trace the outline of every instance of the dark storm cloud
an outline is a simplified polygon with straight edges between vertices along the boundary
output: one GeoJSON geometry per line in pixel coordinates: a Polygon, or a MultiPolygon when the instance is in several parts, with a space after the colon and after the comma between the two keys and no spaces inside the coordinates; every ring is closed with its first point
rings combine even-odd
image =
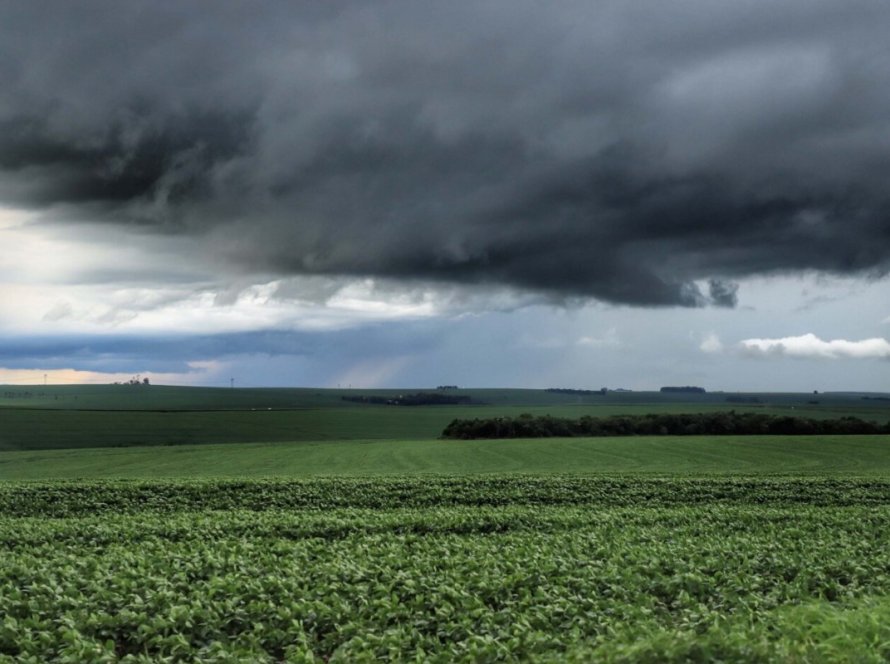
{"type": "Polygon", "coordinates": [[[884,274],[890,261],[890,48],[885,35],[890,6],[882,0],[713,3],[702,0],[546,4],[506,0],[476,3],[377,2],[279,3],[8,3],[0,11],[0,202],[51,209],[57,218],[141,225],[207,239],[203,248],[233,270],[288,274],[359,275],[519,287],[560,298],[587,297],[634,305],[735,306],[736,280],[750,275],[812,270],[843,274],[884,274]]]}
{"type": "MultiPolygon", "coordinates": [[[[193,112],[168,120],[168,125],[141,127],[137,136],[126,136],[131,129],[124,120],[116,120],[106,128],[100,139],[79,144],[68,137],[56,135],[47,122],[21,117],[10,119],[0,124],[0,169],[7,172],[36,174],[37,179],[24,196],[24,203],[34,205],[61,203],[80,204],[96,203],[120,215],[134,201],[161,198],[172,206],[203,193],[205,169],[237,153],[246,131],[242,118],[220,116],[212,112],[193,112]]],[[[130,122],[140,123],[138,112],[130,122]]]]}
{"type": "Polygon", "coordinates": [[[711,301],[717,306],[732,308],[736,306],[738,298],[737,296],[738,284],[724,282],[719,280],[710,280],[709,287],[711,301]]]}

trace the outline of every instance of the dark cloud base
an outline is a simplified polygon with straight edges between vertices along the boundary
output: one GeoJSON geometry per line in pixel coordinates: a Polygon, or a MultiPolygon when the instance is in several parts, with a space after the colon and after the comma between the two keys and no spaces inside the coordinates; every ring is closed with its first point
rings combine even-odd
{"type": "Polygon", "coordinates": [[[561,298],[586,297],[639,306],[735,306],[738,279],[753,275],[806,271],[881,276],[890,266],[890,145],[890,52],[883,27],[890,23],[890,6],[882,1],[853,0],[838,14],[836,4],[795,0],[750,5],[747,10],[686,0],[667,12],[660,3],[564,3],[556,7],[514,1],[459,5],[402,2],[263,5],[218,2],[212,13],[191,5],[89,2],[63,6],[38,1],[0,9],[0,203],[44,209],[57,221],[98,221],[202,237],[221,271],[366,276],[512,286],[561,298]]]}

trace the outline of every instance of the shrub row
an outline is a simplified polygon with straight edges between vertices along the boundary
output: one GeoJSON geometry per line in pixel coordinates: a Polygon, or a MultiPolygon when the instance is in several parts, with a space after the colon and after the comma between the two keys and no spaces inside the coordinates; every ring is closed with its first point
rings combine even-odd
{"type": "Polygon", "coordinates": [[[367,395],[344,396],[340,397],[344,401],[358,403],[380,405],[411,406],[440,405],[466,405],[474,403],[470,396],[462,395],[455,395],[435,393],[414,393],[395,397],[367,395]]]}
{"type": "Polygon", "coordinates": [[[65,518],[91,515],[245,510],[256,512],[283,510],[324,511],[334,509],[424,509],[444,506],[453,507],[557,506],[620,507],[698,505],[709,503],[748,505],[890,506],[890,481],[884,479],[805,477],[656,478],[555,475],[543,477],[519,475],[487,475],[479,477],[446,476],[355,478],[318,478],[302,480],[235,480],[103,481],[83,482],[65,481],[0,483],[0,516],[22,517],[65,518]]]}
{"type": "Polygon", "coordinates": [[[756,413],[739,413],[731,412],[688,414],[652,414],[637,416],[614,416],[603,418],[587,416],[575,419],[523,414],[517,417],[502,417],[482,419],[455,419],[443,431],[442,437],[454,439],[632,436],[637,435],[653,436],[664,435],[681,436],[706,435],[869,435],[890,433],[890,423],[880,424],[851,417],[836,419],[814,419],[786,416],[773,416],[756,413]]]}

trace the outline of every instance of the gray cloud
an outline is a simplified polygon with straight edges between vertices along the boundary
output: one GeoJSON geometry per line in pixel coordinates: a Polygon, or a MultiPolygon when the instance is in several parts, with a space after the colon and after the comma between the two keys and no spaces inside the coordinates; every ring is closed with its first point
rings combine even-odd
{"type": "Polygon", "coordinates": [[[890,8],[884,0],[748,2],[729,5],[692,0],[677,3],[567,2],[554,6],[502,0],[478,3],[215,3],[213,11],[188,4],[90,2],[6,4],[0,15],[0,203],[52,209],[55,218],[123,224],[205,238],[200,246],[232,272],[378,277],[517,287],[559,298],[589,297],[632,305],[735,306],[737,279],[752,275],[814,270],[840,274],[885,274],[890,263],[890,140],[890,53],[885,34],[890,8]]]}
{"type": "MultiPolygon", "coordinates": [[[[267,330],[255,332],[202,335],[135,336],[131,335],[108,335],[101,337],[69,336],[37,336],[26,338],[3,338],[0,347],[0,368],[30,368],[39,367],[53,370],[65,368],[104,372],[188,372],[190,362],[217,360],[225,361],[246,356],[278,358],[297,357],[312,359],[323,365],[328,364],[332,370],[341,364],[345,366],[373,357],[384,358],[408,354],[431,353],[446,333],[423,323],[411,323],[389,328],[371,325],[358,329],[318,332],[299,332],[284,330],[267,330]]],[[[290,385],[296,379],[304,378],[292,375],[290,385]]]]}
{"type": "Polygon", "coordinates": [[[738,288],[738,284],[712,279],[709,283],[710,298],[714,305],[718,306],[731,308],[736,306],[738,298],[737,296],[738,288]]]}

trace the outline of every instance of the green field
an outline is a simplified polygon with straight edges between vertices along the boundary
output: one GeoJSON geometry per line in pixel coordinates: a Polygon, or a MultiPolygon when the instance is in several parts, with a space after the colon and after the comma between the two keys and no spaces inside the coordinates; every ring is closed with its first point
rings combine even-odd
{"type": "Polygon", "coordinates": [[[810,417],[890,419],[889,402],[874,395],[744,395],[757,403],[727,402],[727,396],[626,393],[579,397],[532,390],[471,390],[479,405],[410,407],[348,404],[337,390],[235,390],[118,386],[74,387],[5,393],[0,408],[0,662],[351,662],[356,661],[535,662],[882,662],[890,660],[890,442],[887,436],[775,436],[641,437],[513,440],[438,440],[451,418],[536,414],[561,416],[745,410],[810,417]]]}
{"type": "Polygon", "coordinates": [[[0,656],[9,661],[187,661],[192,662],[513,661],[701,662],[720,661],[881,662],[890,655],[890,482],[871,479],[789,478],[666,479],[496,476],[471,478],[378,478],[235,482],[0,484],[0,656]]]}
{"type": "Polygon", "coordinates": [[[391,440],[335,441],[261,444],[194,445],[108,449],[37,450],[0,453],[0,479],[208,477],[272,477],[277,476],[422,474],[541,473],[749,474],[833,474],[890,475],[890,440],[883,436],[795,436],[727,437],[640,437],[509,440],[391,440]]]}
{"type": "MultiPolygon", "coordinates": [[[[341,399],[358,391],[290,389],[238,390],[127,386],[50,387],[33,390],[0,388],[0,394],[15,395],[0,399],[0,451],[70,448],[228,443],[345,440],[412,440],[437,438],[452,419],[515,416],[524,413],[570,418],[662,412],[711,412],[731,409],[778,415],[796,414],[804,417],[835,418],[849,415],[884,422],[890,420],[890,402],[858,395],[827,395],[813,405],[813,395],[748,395],[743,398],[758,399],[759,404],[727,402],[727,394],[667,395],[656,393],[610,393],[604,396],[578,396],[548,393],[541,390],[460,390],[481,405],[403,407],[379,405],[357,405],[341,399]]],[[[361,394],[398,396],[399,391],[360,391],[361,394]]]]}
{"type": "MultiPolygon", "coordinates": [[[[453,407],[449,406],[409,408],[378,406],[277,411],[186,411],[178,412],[134,411],[69,411],[18,409],[0,410],[0,450],[20,450],[226,443],[356,440],[413,440],[438,438],[451,419],[460,418],[514,417],[524,413],[574,418],[587,414],[598,416],[645,414],[653,409],[643,406],[584,406],[522,407],[512,406],[453,407]]],[[[818,417],[833,417],[834,411],[823,410],[813,414],[818,417]]],[[[780,409],[764,408],[757,411],[773,414],[784,414],[780,409]]],[[[707,412],[724,408],[700,406],[694,412],[707,412]]],[[[677,412],[687,412],[683,406],[677,406],[677,412]]]]}

